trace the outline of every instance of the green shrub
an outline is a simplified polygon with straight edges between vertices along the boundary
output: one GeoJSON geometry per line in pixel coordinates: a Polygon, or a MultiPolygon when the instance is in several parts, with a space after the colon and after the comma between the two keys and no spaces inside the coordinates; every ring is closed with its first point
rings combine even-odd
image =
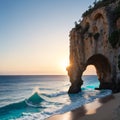
{"type": "Polygon", "coordinates": [[[110,43],[113,48],[116,48],[116,44],[117,46],[118,42],[120,47],[120,30],[115,30],[117,31],[113,31],[109,37],[108,39],[110,43]]]}
{"type": "Polygon", "coordinates": [[[120,13],[120,2],[119,2],[117,7],[115,8],[114,12],[116,13],[120,13]]]}
{"type": "Polygon", "coordinates": [[[120,55],[119,54],[118,59],[120,59],[120,55]]]}
{"type": "Polygon", "coordinates": [[[90,9],[86,11],[82,14],[82,17],[84,17],[90,14],[95,10],[102,7],[106,6],[112,3],[112,2],[116,2],[118,0],[98,0],[100,1],[96,2],[92,8],[88,8],[90,9]]]}
{"type": "MultiPolygon", "coordinates": [[[[120,45],[120,30],[115,30],[117,31],[114,31],[111,35],[109,39],[110,40],[110,44],[111,42],[114,49],[115,48],[118,42],[119,47],[120,45]]],[[[117,20],[120,16],[120,2],[119,2],[117,7],[115,8],[113,14],[114,12],[114,20],[112,20],[116,23],[117,20]]]]}
{"type": "Polygon", "coordinates": [[[115,21],[116,23],[116,21],[120,16],[120,3],[119,1],[118,7],[116,7],[114,11],[115,21]]]}
{"type": "Polygon", "coordinates": [[[120,71],[120,54],[118,57],[118,67],[120,71]]]}
{"type": "Polygon", "coordinates": [[[78,30],[82,29],[81,25],[77,24],[75,27],[77,31],[78,30]]]}

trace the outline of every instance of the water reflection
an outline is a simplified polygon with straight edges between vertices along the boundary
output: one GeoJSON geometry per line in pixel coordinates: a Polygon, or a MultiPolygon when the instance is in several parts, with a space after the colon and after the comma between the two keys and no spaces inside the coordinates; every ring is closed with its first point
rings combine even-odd
{"type": "Polygon", "coordinates": [[[109,102],[114,99],[114,96],[112,95],[110,95],[104,98],[98,99],[97,98],[94,102],[90,103],[89,103],[83,106],[71,111],[60,115],[56,115],[52,117],[51,117],[48,119],[46,120],[81,120],[79,119],[84,120],[88,120],[90,116],[94,118],[93,116],[95,116],[98,111],[99,113],[99,111],[105,103],[109,102]]]}

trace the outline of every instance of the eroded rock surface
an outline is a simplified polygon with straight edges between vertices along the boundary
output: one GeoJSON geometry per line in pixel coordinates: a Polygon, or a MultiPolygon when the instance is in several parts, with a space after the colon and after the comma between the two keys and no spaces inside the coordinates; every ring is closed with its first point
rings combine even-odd
{"type": "Polygon", "coordinates": [[[114,91],[112,92],[119,92],[120,90],[120,0],[116,0],[115,2],[111,2],[109,5],[101,7],[95,10],[89,14],[83,17],[82,21],[78,24],[78,23],[75,24],[75,28],[72,29],[70,33],[70,66],[67,68],[70,79],[71,84],[70,88],[68,92],[71,93],[76,93],[80,91],[81,91],[81,87],[84,81],[82,81],[81,77],[83,73],[88,65],[93,65],[95,66],[98,77],[100,84],[99,89],[110,89],[114,91]]]}

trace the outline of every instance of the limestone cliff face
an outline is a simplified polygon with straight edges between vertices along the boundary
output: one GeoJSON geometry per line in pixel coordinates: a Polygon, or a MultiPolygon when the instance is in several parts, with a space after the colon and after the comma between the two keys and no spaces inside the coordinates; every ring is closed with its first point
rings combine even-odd
{"type": "Polygon", "coordinates": [[[120,27],[120,14],[114,12],[120,7],[120,0],[115,0],[117,1],[113,2],[106,6],[101,7],[95,10],[89,14],[83,17],[82,21],[78,24],[76,22],[75,26],[76,27],[72,29],[70,33],[70,66],[67,68],[69,77],[70,77],[71,86],[68,92],[71,93],[76,93],[80,91],[81,85],[82,85],[84,81],[82,81],[81,77],[83,73],[88,65],[93,65],[95,66],[98,77],[100,84],[99,89],[111,89],[115,92],[116,92],[120,91],[120,59],[120,31],[119,33],[120,27]],[[114,33],[116,34],[118,35],[114,35],[114,33]]]}

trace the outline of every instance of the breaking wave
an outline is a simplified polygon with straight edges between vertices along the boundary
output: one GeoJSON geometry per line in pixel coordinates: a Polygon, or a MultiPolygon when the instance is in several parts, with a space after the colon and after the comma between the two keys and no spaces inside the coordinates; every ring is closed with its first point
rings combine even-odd
{"type": "Polygon", "coordinates": [[[36,91],[32,96],[27,99],[24,100],[17,103],[13,103],[0,108],[0,114],[5,114],[10,112],[8,111],[14,110],[18,110],[23,109],[29,107],[33,107],[37,108],[35,107],[40,108],[44,108],[46,107],[42,106],[42,102],[43,102],[46,100],[40,96],[36,91]]]}

